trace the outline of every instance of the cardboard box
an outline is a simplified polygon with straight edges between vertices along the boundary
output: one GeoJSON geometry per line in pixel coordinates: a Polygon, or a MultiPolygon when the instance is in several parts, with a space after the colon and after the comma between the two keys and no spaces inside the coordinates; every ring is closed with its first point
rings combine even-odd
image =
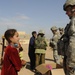
{"type": "Polygon", "coordinates": [[[51,75],[51,70],[54,69],[58,68],[62,68],[63,67],[55,63],[51,63],[49,64],[42,64],[36,67],[36,70],[42,74],[43,75],[51,75]]]}
{"type": "Polygon", "coordinates": [[[46,72],[47,74],[50,69],[46,68],[45,64],[42,64],[36,67],[36,69],[37,71],[44,75],[46,72]]]}
{"type": "Polygon", "coordinates": [[[54,69],[50,70],[44,74],[41,75],[65,75],[64,71],[61,67],[60,69],[54,69]]]}
{"type": "Polygon", "coordinates": [[[62,69],[52,69],[51,71],[51,75],[65,75],[64,70],[62,69]]]}

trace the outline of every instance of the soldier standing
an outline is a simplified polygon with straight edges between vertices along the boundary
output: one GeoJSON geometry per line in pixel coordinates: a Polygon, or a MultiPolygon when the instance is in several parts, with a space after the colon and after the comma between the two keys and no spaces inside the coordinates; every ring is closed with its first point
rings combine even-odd
{"type": "Polygon", "coordinates": [[[61,58],[64,58],[60,55],[63,55],[64,51],[63,50],[64,43],[63,42],[63,38],[61,38],[64,34],[64,28],[59,28],[60,39],[58,41],[58,54],[59,54],[61,58]]]}
{"type": "Polygon", "coordinates": [[[66,72],[67,70],[66,75],[75,75],[75,0],[67,0],[63,7],[65,9],[63,10],[67,12],[66,13],[70,19],[70,23],[68,24],[67,25],[65,29],[64,37],[65,36],[66,37],[65,40],[66,41],[69,43],[67,45],[66,48],[67,46],[66,50],[67,48],[66,55],[67,56],[66,61],[67,67],[66,72]]]}
{"type": "Polygon", "coordinates": [[[35,50],[36,62],[35,61],[36,66],[41,65],[39,64],[45,63],[45,55],[47,44],[45,38],[44,34],[45,36],[45,34],[43,30],[40,30],[38,33],[38,35],[35,41],[35,50]]]}
{"type": "Polygon", "coordinates": [[[60,63],[59,59],[60,60],[58,53],[57,47],[57,43],[60,37],[57,31],[58,30],[56,26],[53,26],[51,29],[51,30],[53,34],[53,36],[51,40],[50,41],[50,45],[53,49],[53,54],[54,60],[57,64],[61,64],[60,63]]]}

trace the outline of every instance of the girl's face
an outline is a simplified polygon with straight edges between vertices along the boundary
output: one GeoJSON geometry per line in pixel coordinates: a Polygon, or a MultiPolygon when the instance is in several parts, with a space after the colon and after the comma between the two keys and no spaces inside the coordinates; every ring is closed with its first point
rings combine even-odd
{"type": "Polygon", "coordinates": [[[15,44],[15,43],[19,43],[19,35],[16,31],[13,37],[10,37],[11,42],[15,44]]]}

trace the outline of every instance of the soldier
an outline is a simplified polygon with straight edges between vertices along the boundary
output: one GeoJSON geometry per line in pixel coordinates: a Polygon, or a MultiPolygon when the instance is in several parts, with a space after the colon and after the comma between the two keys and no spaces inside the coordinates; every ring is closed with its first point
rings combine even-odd
{"type": "Polygon", "coordinates": [[[53,34],[53,36],[51,40],[50,41],[50,45],[53,49],[53,53],[54,61],[58,64],[60,64],[60,59],[58,55],[57,44],[58,41],[60,37],[57,31],[58,30],[56,26],[53,26],[51,29],[51,30],[53,34]]]}
{"type": "Polygon", "coordinates": [[[60,39],[58,41],[58,53],[60,56],[60,57],[64,58],[60,55],[63,55],[64,51],[63,50],[64,43],[63,42],[63,38],[61,38],[64,34],[64,28],[59,28],[60,39]]]}
{"type": "Polygon", "coordinates": [[[67,0],[64,5],[63,8],[65,12],[66,10],[66,13],[68,16],[70,20],[70,21],[69,25],[68,23],[65,29],[65,31],[64,35],[66,38],[65,37],[65,42],[67,42],[67,44],[66,48],[67,46],[66,51],[67,49],[66,54],[67,57],[66,60],[67,67],[66,72],[67,70],[66,75],[75,75],[75,0],[67,0]]]}
{"type": "Polygon", "coordinates": [[[45,55],[47,44],[44,36],[45,34],[43,30],[40,30],[38,33],[38,35],[35,41],[35,52],[36,60],[36,64],[35,62],[36,66],[37,66],[43,63],[45,63],[45,55]]]}
{"type": "Polygon", "coordinates": [[[60,37],[61,36],[64,34],[64,28],[59,28],[60,37]]]}

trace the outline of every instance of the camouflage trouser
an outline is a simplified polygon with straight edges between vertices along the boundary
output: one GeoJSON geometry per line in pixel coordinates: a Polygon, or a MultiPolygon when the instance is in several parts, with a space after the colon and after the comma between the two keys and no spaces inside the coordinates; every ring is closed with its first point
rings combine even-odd
{"type": "Polygon", "coordinates": [[[60,64],[60,56],[58,54],[57,50],[55,50],[53,51],[53,55],[54,61],[58,64],[60,64]]]}
{"type": "Polygon", "coordinates": [[[35,65],[37,66],[43,63],[45,63],[45,54],[36,53],[35,56],[36,56],[36,60],[35,65]]]}

